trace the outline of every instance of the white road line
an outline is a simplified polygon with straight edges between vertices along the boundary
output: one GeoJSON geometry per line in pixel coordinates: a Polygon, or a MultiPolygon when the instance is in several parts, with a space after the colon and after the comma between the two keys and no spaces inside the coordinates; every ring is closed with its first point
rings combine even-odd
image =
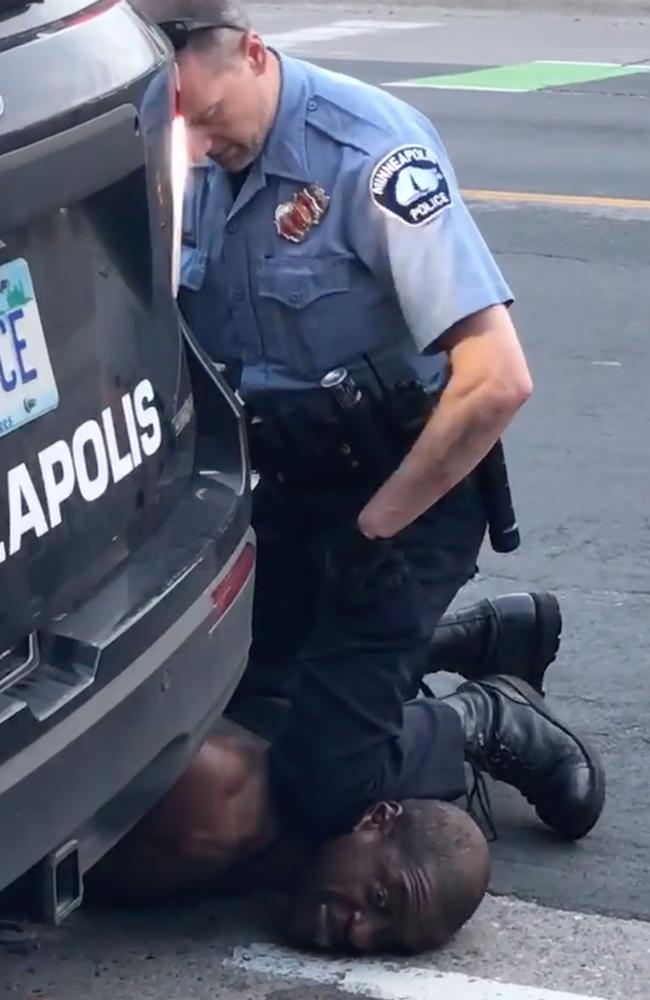
{"type": "Polygon", "coordinates": [[[578,66],[588,66],[608,68],[614,67],[646,72],[650,71],[650,69],[647,65],[630,63],[620,63],[593,61],[573,60],[537,59],[533,62],[540,64],[578,66]]]}
{"type": "Polygon", "coordinates": [[[346,992],[383,1000],[605,1000],[595,996],[588,996],[537,987],[510,984],[453,973],[440,972],[434,969],[383,961],[345,960],[304,956],[273,945],[259,943],[246,948],[236,948],[226,964],[241,970],[293,981],[298,980],[322,986],[329,985],[346,992]]]}
{"type": "Polygon", "coordinates": [[[533,60],[536,63],[551,65],[589,66],[604,67],[608,68],[613,67],[619,68],[621,65],[620,63],[596,61],[578,60],[543,59],[533,60]]]}
{"type": "Polygon", "coordinates": [[[430,84],[424,83],[418,80],[388,82],[381,85],[383,86],[393,88],[428,89],[447,90],[479,91],[501,93],[531,93],[531,91],[522,88],[506,87],[498,87],[479,85],[463,85],[451,84],[447,85],[435,83],[435,87],[430,84]]]}
{"type": "Polygon", "coordinates": [[[443,27],[442,23],[434,22],[419,23],[413,22],[370,20],[343,20],[332,23],[319,25],[282,32],[265,34],[264,38],[267,43],[279,49],[286,50],[315,42],[326,42],[359,35],[405,30],[414,30],[435,27],[443,27]]]}

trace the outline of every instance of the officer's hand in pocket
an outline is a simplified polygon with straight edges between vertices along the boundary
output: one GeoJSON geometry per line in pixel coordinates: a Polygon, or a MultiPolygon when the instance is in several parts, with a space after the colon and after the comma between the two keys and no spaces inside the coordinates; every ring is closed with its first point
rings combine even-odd
{"type": "Polygon", "coordinates": [[[390,539],[368,539],[361,532],[354,521],[335,534],[328,548],[327,557],[327,575],[338,602],[353,607],[365,607],[379,604],[409,582],[410,572],[407,561],[397,546],[390,539]]]}

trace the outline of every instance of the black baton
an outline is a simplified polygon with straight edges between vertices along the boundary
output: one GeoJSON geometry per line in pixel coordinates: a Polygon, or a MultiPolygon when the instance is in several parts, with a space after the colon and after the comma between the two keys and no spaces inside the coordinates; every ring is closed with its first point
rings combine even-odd
{"type": "Polygon", "coordinates": [[[515,551],[520,545],[521,541],[511,493],[503,445],[500,439],[479,465],[477,471],[479,487],[485,508],[489,529],[490,542],[494,551],[503,554],[515,551]]]}

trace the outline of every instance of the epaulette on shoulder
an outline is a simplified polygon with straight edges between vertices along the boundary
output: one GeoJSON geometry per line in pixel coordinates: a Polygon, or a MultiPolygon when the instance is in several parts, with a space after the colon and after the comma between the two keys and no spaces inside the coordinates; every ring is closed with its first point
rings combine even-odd
{"type": "Polygon", "coordinates": [[[376,155],[392,145],[397,146],[406,142],[419,142],[430,143],[432,138],[431,125],[418,111],[386,92],[353,79],[322,71],[312,79],[312,97],[308,105],[307,121],[310,126],[318,129],[343,146],[351,147],[371,156],[376,155]]]}
{"type": "Polygon", "coordinates": [[[349,77],[319,69],[311,78],[312,95],[308,105],[307,121],[309,125],[321,131],[342,145],[349,146],[371,155],[391,137],[395,137],[400,125],[400,115],[393,98],[385,92],[349,77]]]}

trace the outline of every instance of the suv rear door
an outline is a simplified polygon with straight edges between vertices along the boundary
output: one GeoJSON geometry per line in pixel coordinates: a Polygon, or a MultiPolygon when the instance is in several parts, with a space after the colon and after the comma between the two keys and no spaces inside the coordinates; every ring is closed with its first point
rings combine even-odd
{"type": "Polygon", "coordinates": [[[163,47],[126,4],[96,3],[80,12],[72,0],[47,0],[12,18],[11,35],[0,18],[0,95],[4,107],[0,120],[0,540],[0,680],[30,653],[26,639],[42,619],[69,612],[151,533],[181,493],[194,464],[194,440],[190,388],[170,287],[172,241],[159,238],[173,227],[169,116],[175,89],[163,47]],[[89,60],[70,63],[65,39],[73,52],[85,44],[89,60]],[[127,20],[132,43],[126,52],[118,42],[127,20]],[[151,73],[152,53],[160,52],[156,71],[151,73]]]}

